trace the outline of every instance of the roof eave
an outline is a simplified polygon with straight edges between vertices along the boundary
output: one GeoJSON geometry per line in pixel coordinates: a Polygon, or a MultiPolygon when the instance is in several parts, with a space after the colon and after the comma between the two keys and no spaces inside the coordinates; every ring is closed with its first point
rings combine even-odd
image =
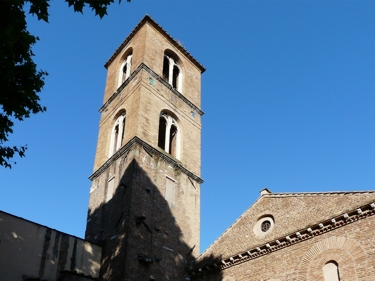
{"type": "Polygon", "coordinates": [[[108,67],[112,62],[115,58],[141,28],[144,24],[149,23],[171,41],[174,46],[178,49],[188,58],[194,63],[199,70],[200,70],[202,74],[205,70],[204,66],[197,61],[186,49],[182,46],[169,34],[157,23],[148,15],[146,14],[143,18],[136,26],[126,38],[115,51],[110,58],[104,65],[107,70],[108,67]]]}

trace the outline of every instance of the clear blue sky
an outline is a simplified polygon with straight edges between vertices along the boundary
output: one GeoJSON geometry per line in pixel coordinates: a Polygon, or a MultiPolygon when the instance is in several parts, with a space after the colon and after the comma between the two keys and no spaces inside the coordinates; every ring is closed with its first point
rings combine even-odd
{"type": "Polygon", "coordinates": [[[202,76],[202,108],[204,112],[202,138],[202,178],[206,181],[201,187],[201,252],[257,199],[262,188],[267,187],[274,192],[288,192],[362,190],[374,189],[375,177],[375,111],[375,1],[177,1],[152,1],[134,0],[130,3],[113,4],[109,9],[108,16],[101,20],[88,9],[83,14],[76,14],[62,1],[51,1],[50,24],[28,17],[29,29],[41,38],[34,48],[38,67],[49,72],[40,102],[49,110],[16,125],[10,144],[28,144],[27,158],[19,159],[11,170],[0,168],[0,209],[16,215],[80,237],[84,237],[90,182],[87,178],[92,172],[98,129],[99,114],[98,110],[102,103],[106,74],[104,63],[140,20],[147,13],[175,38],[179,40],[192,55],[208,69],[202,76]]]}

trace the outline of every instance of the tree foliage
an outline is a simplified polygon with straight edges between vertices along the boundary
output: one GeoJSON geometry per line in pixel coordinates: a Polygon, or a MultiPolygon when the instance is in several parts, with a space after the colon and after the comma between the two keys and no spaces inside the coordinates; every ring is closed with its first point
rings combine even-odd
{"type": "MultiPolygon", "coordinates": [[[[27,146],[8,146],[5,144],[8,140],[9,134],[13,133],[14,120],[21,121],[33,114],[46,111],[46,108],[40,104],[40,99],[38,95],[41,91],[44,85],[44,80],[48,73],[42,70],[38,70],[36,65],[33,60],[32,46],[40,39],[27,31],[26,13],[25,9],[29,7],[29,13],[37,16],[38,19],[48,22],[48,16],[49,0],[13,0],[11,1],[0,1],[0,165],[6,167],[11,168],[11,164],[16,163],[11,160],[16,154],[24,158],[27,146]]],[[[69,6],[73,6],[75,12],[83,12],[84,7],[90,7],[100,19],[107,14],[107,7],[116,0],[65,0],[69,6]]]]}

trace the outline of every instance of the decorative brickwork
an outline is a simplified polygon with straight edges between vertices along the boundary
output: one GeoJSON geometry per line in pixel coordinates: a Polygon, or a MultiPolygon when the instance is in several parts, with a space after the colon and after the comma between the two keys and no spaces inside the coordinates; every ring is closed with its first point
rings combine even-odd
{"type": "Polygon", "coordinates": [[[347,212],[320,222],[284,236],[239,253],[203,266],[191,272],[192,280],[221,280],[221,276],[231,276],[237,280],[260,280],[253,276],[262,276],[262,280],[268,280],[267,276],[274,278],[278,276],[279,280],[323,280],[323,266],[332,259],[339,264],[340,280],[373,280],[375,274],[372,265],[375,261],[374,254],[374,247],[375,239],[371,230],[375,223],[375,203],[370,203],[351,210],[347,212]],[[215,271],[224,271],[220,277],[215,277],[215,271]],[[271,271],[272,275],[268,276],[271,271]]]}
{"type": "Polygon", "coordinates": [[[219,237],[202,253],[202,257],[210,255],[223,258],[243,251],[250,248],[260,245],[264,245],[270,241],[274,241],[283,236],[289,234],[295,234],[301,229],[315,225],[352,211],[357,213],[356,208],[361,204],[368,204],[375,201],[375,191],[360,191],[358,192],[340,192],[308,193],[276,193],[264,194],[219,237]],[[274,220],[274,225],[272,229],[261,236],[255,234],[253,230],[259,219],[268,216],[272,216],[274,220]]]}
{"type": "MultiPolygon", "coordinates": [[[[375,215],[375,209],[371,207],[371,204],[368,204],[352,211],[350,217],[347,213],[332,219],[311,226],[300,230],[295,233],[287,235],[278,239],[245,251],[241,253],[222,260],[219,263],[209,264],[197,271],[200,273],[198,274],[194,271],[190,274],[199,276],[210,270],[223,269],[248,261],[273,252],[314,237],[320,235],[356,221],[362,219],[375,215]]],[[[334,249],[338,248],[352,253],[354,260],[366,258],[362,249],[358,244],[353,241],[348,240],[343,237],[331,237],[318,243],[308,251],[302,260],[300,267],[303,268],[308,264],[313,257],[329,249],[334,249]]]]}

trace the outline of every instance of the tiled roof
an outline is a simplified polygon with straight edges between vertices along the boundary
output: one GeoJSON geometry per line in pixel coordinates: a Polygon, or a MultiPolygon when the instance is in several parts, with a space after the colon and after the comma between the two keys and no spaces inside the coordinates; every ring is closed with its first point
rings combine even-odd
{"type": "Polygon", "coordinates": [[[281,197],[300,196],[307,196],[326,195],[330,195],[349,194],[362,194],[375,193],[375,190],[368,190],[366,191],[336,191],[316,192],[288,192],[272,193],[262,195],[262,196],[271,197],[281,197]]]}

